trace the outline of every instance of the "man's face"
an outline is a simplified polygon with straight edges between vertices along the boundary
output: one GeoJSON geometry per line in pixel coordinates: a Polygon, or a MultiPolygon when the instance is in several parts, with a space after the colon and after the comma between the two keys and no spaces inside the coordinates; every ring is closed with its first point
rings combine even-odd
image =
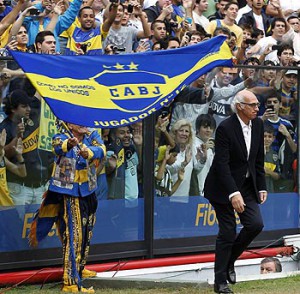
{"type": "MultiPolygon", "coordinates": [[[[242,71],[244,79],[248,78],[249,77],[254,78],[254,77],[256,70],[253,68],[243,68],[242,71]]],[[[248,65],[259,65],[258,63],[254,62],[249,62],[248,65]]]]}
{"type": "Polygon", "coordinates": [[[130,16],[130,14],[129,14],[127,9],[128,8],[124,9],[123,18],[122,16],[121,25],[123,26],[127,26],[130,16]]]}
{"type": "Polygon", "coordinates": [[[162,50],[161,44],[159,43],[155,43],[157,44],[154,44],[152,49],[153,51],[157,51],[162,50]]]}
{"type": "Polygon", "coordinates": [[[239,9],[237,4],[232,3],[226,11],[225,9],[225,17],[230,20],[234,21],[236,19],[238,12],[239,9]]]}
{"type": "Polygon", "coordinates": [[[266,69],[262,70],[262,77],[268,81],[270,81],[270,80],[275,78],[276,76],[276,70],[272,69],[270,65],[270,69],[266,69]]]}
{"type": "Polygon", "coordinates": [[[290,65],[291,60],[292,62],[293,56],[293,51],[290,49],[285,49],[279,57],[280,62],[282,66],[286,66],[290,65]]]}
{"type": "Polygon", "coordinates": [[[224,9],[225,7],[228,2],[226,1],[222,1],[219,3],[217,3],[217,8],[222,15],[226,14],[225,13],[224,9]]]}
{"type": "Polygon", "coordinates": [[[281,37],[285,34],[286,30],[286,24],[284,22],[280,21],[276,21],[274,28],[273,30],[272,28],[272,36],[277,37],[281,37]]]}
{"type": "Polygon", "coordinates": [[[251,39],[251,32],[249,30],[245,29],[243,31],[243,40],[250,39],[251,39]]]}
{"type": "Polygon", "coordinates": [[[261,0],[253,0],[252,3],[252,7],[256,8],[257,9],[261,9],[262,8],[264,3],[263,2],[265,1],[261,0]]]}
{"type": "Polygon", "coordinates": [[[298,33],[300,30],[300,22],[299,18],[291,18],[293,19],[289,19],[288,22],[295,32],[298,33]]]}
{"type": "Polygon", "coordinates": [[[180,46],[180,44],[175,40],[171,40],[168,42],[168,46],[167,49],[173,49],[181,47],[180,46]]]}
{"type": "Polygon", "coordinates": [[[28,41],[28,35],[27,31],[25,27],[21,26],[21,27],[18,32],[16,38],[18,39],[16,39],[18,43],[18,45],[27,45],[28,41]]]}
{"type": "Polygon", "coordinates": [[[270,262],[269,262],[261,264],[260,271],[261,274],[275,273],[276,271],[276,267],[274,262],[272,261],[270,262]]]}
{"type": "Polygon", "coordinates": [[[161,40],[166,37],[166,25],[163,23],[155,23],[153,29],[153,33],[152,33],[155,39],[157,40],[161,40]]]}
{"type": "Polygon", "coordinates": [[[238,109],[238,113],[241,118],[245,118],[247,120],[252,120],[256,117],[259,110],[259,103],[255,95],[252,93],[248,91],[247,90],[247,94],[244,97],[244,101],[240,103],[240,107],[236,109],[238,109]]]}
{"type": "Polygon", "coordinates": [[[122,5],[119,5],[118,7],[116,16],[114,22],[118,24],[121,22],[122,22],[122,20],[124,16],[124,9],[122,5]]]}
{"type": "Polygon", "coordinates": [[[273,97],[269,98],[268,98],[266,102],[266,108],[268,108],[268,107],[273,105],[274,109],[274,113],[277,115],[278,115],[280,107],[280,103],[278,99],[279,98],[273,97]]]}
{"type": "Polygon", "coordinates": [[[191,36],[190,40],[189,45],[192,45],[197,44],[202,41],[201,37],[198,35],[191,35],[191,36]]]}
{"type": "Polygon", "coordinates": [[[121,127],[116,129],[116,133],[115,134],[117,138],[119,138],[122,143],[124,147],[126,147],[130,146],[131,140],[131,133],[129,127],[124,126],[126,127],[121,127]]]}
{"type": "Polygon", "coordinates": [[[19,118],[23,118],[23,117],[27,119],[29,118],[30,113],[31,109],[29,105],[27,104],[19,104],[16,108],[12,110],[12,111],[14,115],[14,117],[19,118]]]}
{"type": "Polygon", "coordinates": [[[274,140],[275,139],[274,134],[268,132],[264,132],[264,143],[265,147],[268,147],[266,148],[270,147],[274,140]]]}
{"type": "Polygon", "coordinates": [[[217,82],[220,87],[227,86],[231,83],[232,79],[233,81],[234,73],[229,72],[224,68],[222,68],[217,74],[217,82]]]}
{"type": "Polygon", "coordinates": [[[282,80],[283,85],[287,88],[291,88],[295,86],[296,86],[297,80],[297,75],[293,74],[288,74],[290,75],[284,75],[283,79],[282,80]]]}
{"type": "Polygon", "coordinates": [[[214,131],[214,129],[210,126],[202,126],[204,125],[200,126],[200,128],[198,132],[198,135],[202,141],[207,142],[209,138],[211,138],[214,131]]]}
{"type": "Polygon", "coordinates": [[[68,125],[73,134],[79,135],[83,135],[87,133],[88,132],[88,128],[87,127],[74,124],[69,123],[68,125]]]}
{"type": "Polygon", "coordinates": [[[196,4],[197,8],[198,6],[198,11],[203,12],[205,12],[207,10],[208,6],[208,1],[206,0],[200,0],[199,4],[196,4]]]}
{"type": "Polygon", "coordinates": [[[95,15],[93,10],[89,8],[88,8],[81,10],[81,14],[79,18],[78,16],[79,23],[80,21],[81,26],[84,31],[87,31],[94,27],[95,21],[95,15]]]}
{"type": "Polygon", "coordinates": [[[39,52],[45,54],[55,54],[56,52],[56,41],[54,37],[55,36],[45,36],[44,41],[43,40],[42,44],[38,43],[37,44],[39,52]]]}
{"type": "Polygon", "coordinates": [[[226,40],[228,45],[231,50],[234,50],[236,47],[237,40],[235,36],[230,36],[230,38],[226,40]]]}

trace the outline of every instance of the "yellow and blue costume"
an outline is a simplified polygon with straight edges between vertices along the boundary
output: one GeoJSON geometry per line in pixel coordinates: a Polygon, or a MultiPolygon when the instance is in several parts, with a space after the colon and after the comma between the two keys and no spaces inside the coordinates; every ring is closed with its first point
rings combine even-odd
{"type": "Polygon", "coordinates": [[[82,276],[82,272],[86,263],[92,231],[95,223],[95,217],[97,206],[97,199],[95,192],[97,187],[96,174],[96,168],[98,163],[105,155],[105,146],[101,144],[102,140],[97,132],[90,132],[85,135],[79,146],[88,148],[88,158],[84,159],[79,153],[79,147],[70,148],[67,143],[70,136],[64,133],[56,134],[53,138],[52,142],[53,150],[56,156],[49,188],[44,197],[44,200],[33,222],[29,236],[30,244],[36,246],[38,242],[45,238],[55,222],[59,231],[60,237],[63,244],[63,275],[64,291],[77,286],[79,292],[82,287],[81,282],[82,276]]]}

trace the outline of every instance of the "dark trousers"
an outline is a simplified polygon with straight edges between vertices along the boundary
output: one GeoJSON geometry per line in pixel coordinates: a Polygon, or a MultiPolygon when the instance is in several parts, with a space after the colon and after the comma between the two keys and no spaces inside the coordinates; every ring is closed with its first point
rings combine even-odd
{"type": "Polygon", "coordinates": [[[221,204],[213,202],[211,203],[215,210],[219,225],[219,232],[216,240],[215,259],[215,283],[226,283],[227,277],[227,271],[229,264],[233,264],[236,260],[243,252],[257,235],[263,230],[263,222],[259,207],[255,195],[255,193],[251,179],[246,179],[245,183],[240,191],[246,205],[244,212],[239,214],[240,222],[243,227],[238,235],[236,235],[236,217],[231,203],[225,204],[221,204]]]}

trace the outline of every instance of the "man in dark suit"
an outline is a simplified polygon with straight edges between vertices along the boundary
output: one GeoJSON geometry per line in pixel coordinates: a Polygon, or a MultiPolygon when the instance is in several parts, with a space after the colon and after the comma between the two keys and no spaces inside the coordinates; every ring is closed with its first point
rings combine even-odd
{"type": "Polygon", "coordinates": [[[235,113],[220,124],[216,131],[215,144],[215,156],[211,167],[205,182],[204,194],[213,206],[215,210],[219,225],[219,231],[216,242],[215,273],[215,282],[214,289],[216,293],[234,293],[228,286],[227,281],[233,284],[237,281],[234,269],[234,263],[237,259],[252,241],[263,229],[263,221],[258,204],[266,201],[267,196],[264,169],[264,137],[263,122],[258,118],[256,118],[259,108],[259,103],[255,95],[251,92],[247,90],[243,90],[236,95],[232,103],[232,109],[235,113]],[[236,221],[235,210],[238,214],[243,228],[236,237],[236,221]]]}

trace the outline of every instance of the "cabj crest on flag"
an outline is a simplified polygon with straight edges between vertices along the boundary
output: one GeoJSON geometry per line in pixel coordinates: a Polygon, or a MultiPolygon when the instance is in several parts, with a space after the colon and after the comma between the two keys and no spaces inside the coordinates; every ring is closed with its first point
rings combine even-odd
{"type": "Polygon", "coordinates": [[[130,124],[144,118],[170,103],[183,88],[205,73],[218,66],[232,66],[232,55],[223,35],[195,45],[177,49],[122,55],[80,56],[66,56],[33,54],[11,51],[12,55],[22,68],[33,84],[49,105],[55,116],[62,120],[76,124],[92,127],[103,127],[108,128],[130,124]]]}

